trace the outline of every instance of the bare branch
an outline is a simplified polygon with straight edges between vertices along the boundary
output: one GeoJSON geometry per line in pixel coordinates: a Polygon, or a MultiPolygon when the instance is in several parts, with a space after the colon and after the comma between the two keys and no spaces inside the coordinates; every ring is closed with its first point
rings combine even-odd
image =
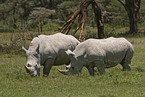
{"type": "Polygon", "coordinates": [[[60,32],[64,33],[67,29],[68,28],[68,24],[69,25],[73,22],[74,22],[75,19],[80,12],[80,9],[79,9],[76,11],[75,12],[69,20],[62,25],[62,27],[60,27],[60,32]],[[63,29],[64,29],[64,30],[63,31],[63,29]],[[66,29],[66,30],[65,31],[65,29],[66,29]]]}
{"type": "Polygon", "coordinates": [[[81,37],[81,36],[83,32],[84,26],[86,19],[85,21],[86,15],[85,14],[85,10],[82,10],[83,18],[83,22],[81,28],[81,32],[79,38],[80,41],[81,37]]]}
{"type": "Polygon", "coordinates": [[[126,6],[121,0],[118,0],[125,8],[126,6]]]}
{"type": "Polygon", "coordinates": [[[78,22],[77,27],[73,32],[72,35],[76,33],[79,29],[82,23],[81,22],[83,15],[81,13],[78,18],[78,22]]]}
{"type": "Polygon", "coordinates": [[[81,39],[81,36],[83,32],[84,28],[84,26],[86,19],[85,11],[90,4],[91,4],[95,7],[93,7],[95,15],[97,26],[99,30],[98,29],[98,33],[101,33],[98,35],[102,35],[98,37],[101,38],[103,38],[105,36],[104,31],[103,20],[101,10],[95,1],[96,0],[84,0],[80,5],[79,7],[74,13],[68,21],[63,24],[60,28],[60,32],[63,33],[68,34],[70,30],[71,29],[73,24],[74,24],[75,19],[78,18],[78,22],[77,27],[73,32],[72,35],[76,33],[79,29],[81,26],[81,30],[80,34],[79,39],[81,39]]]}

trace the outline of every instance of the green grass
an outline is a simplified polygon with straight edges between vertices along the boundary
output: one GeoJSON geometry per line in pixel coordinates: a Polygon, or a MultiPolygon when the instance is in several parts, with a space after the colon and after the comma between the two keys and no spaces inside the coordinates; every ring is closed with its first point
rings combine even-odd
{"type": "MultiPolygon", "coordinates": [[[[121,65],[119,65],[113,68],[106,69],[106,74],[101,76],[96,72],[96,75],[93,77],[89,76],[89,74],[86,68],[83,68],[83,70],[81,74],[72,76],[68,76],[60,74],[57,70],[59,68],[64,70],[65,66],[54,66],[51,71],[49,77],[42,77],[42,72],[43,66],[41,69],[41,76],[39,77],[31,77],[27,74],[25,70],[24,65],[26,61],[24,53],[19,54],[19,53],[16,55],[12,53],[8,53],[0,52],[0,97],[70,97],[122,97],[145,97],[145,37],[127,37],[128,40],[133,44],[135,51],[133,59],[131,65],[132,71],[130,72],[123,72],[122,69],[121,65]]],[[[7,39],[9,35],[8,36],[6,35],[7,39]]]]}

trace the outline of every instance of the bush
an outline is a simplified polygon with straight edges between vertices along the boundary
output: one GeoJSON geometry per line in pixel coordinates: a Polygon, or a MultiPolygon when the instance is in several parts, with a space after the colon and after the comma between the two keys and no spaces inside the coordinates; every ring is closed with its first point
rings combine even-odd
{"type": "Polygon", "coordinates": [[[0,33],[7,32],[13,32],[14,30],[14,28],[9,25],[0,25],[0,33]]]}

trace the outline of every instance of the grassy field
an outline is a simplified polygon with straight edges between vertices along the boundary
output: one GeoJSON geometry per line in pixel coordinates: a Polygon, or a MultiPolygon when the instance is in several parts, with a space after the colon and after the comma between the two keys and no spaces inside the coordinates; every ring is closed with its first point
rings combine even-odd
{"type": "MultiPolygon", "coordinates": [[[[42,77],[42,71],[43,67],[41,67],[41,76],[39,77],[30,77],[25,71],[24,64],[26,63],[25,54],[23,53],[19,54],[18,52],[17,54],[0,52],[0,97],[70,97],[122,97],[145,97],[145,37],[128,37],[127,39],[133,44],[135,51],[131,66],[132,70],[131,72],[123,72],[122,69],[121,65],[119,65],[113,68],[107,69],[106,70],[106,74],[101,76],[96,74],[94,77],[89,76],[89,74],[86,68],[83,68],[83,70],[81,74],[73,76],[67,76],[60,74],[57,70],[58,68],[61,69],[65,68],[65,66],[59,66],[53,67],[50,73],[49,77],[42,77]]],[[[12,35],[8,33],[0,33],[1,38],[0,40],[8,41],[11,41],[8,39],[6,39],[12,35]]]]}

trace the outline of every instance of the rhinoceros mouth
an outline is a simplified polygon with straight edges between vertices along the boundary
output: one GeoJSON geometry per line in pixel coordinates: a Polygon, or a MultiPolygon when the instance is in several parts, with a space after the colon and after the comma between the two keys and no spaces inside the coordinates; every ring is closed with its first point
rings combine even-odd
{"type": "Polygon", "coordinates": [[[27,73],[31,76],[36,76],[36,77],[40,75],[38,74],[34,74],[33,69],[32,67],[27,67],[29,66],[24,65],[25,68],[27,73]]]}

